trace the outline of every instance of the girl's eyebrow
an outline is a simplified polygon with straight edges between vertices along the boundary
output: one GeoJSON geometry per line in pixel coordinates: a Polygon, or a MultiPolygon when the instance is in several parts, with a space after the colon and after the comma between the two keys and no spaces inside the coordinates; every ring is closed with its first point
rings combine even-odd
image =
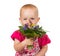
{"type": "Polygon", "coordinates": [[[28,18],[24,18],[22,19],[26,19],[28,18]]]}
{"type": "Polygon", "coordinates": [[[33,19],[35,18],[30,18],[33,19]]]}
{"type": "Polygon", "coordinates": [[[35,17],[31,17],[29,18],[33,18],[35,17]]]}
{"type": "Polygon", "coordinates": [[[34,17],[29,17],[31,18],[22,18],[25,19],[34,19],[34,17]]]}

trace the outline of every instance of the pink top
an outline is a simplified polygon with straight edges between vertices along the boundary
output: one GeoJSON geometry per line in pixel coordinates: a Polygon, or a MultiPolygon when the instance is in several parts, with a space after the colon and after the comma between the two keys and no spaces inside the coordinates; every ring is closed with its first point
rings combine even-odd
{"type": "MultiPolygon", "coordinates": [[[[51,41],[46,33],[45,35],[44,35],[40,38],[38,38],[38,41],[40,48],[45,45],[46,45],[51,42],[51,41]]],[[[25,37],[19,30],[17,30],[14,32],[13,33],[11,36],[11,37],[14,41],[15,38],[21,42],[22,41],[26,38],[25,37]]]]}

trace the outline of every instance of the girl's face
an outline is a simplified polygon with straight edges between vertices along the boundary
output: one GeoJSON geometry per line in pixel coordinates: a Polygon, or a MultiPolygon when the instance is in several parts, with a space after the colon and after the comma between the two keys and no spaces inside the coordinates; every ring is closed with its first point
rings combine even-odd
{"type": "Polygon", "coordinates": [[[23,10],[22,10],[21,14],[21,18],[20,18],[22,25],[28,24],[29,28],[31,24],[34,24],[35,25],[39,20],[37,13],[34,9],[25,9],[23,10]]]}

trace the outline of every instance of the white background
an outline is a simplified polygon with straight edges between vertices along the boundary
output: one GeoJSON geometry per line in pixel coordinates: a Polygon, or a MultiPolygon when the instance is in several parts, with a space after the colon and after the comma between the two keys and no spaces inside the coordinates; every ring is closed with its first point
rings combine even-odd
{"type": "Polygon", "coordinates": [[[14,56],[15,55],[15,51],[13,47],[13,41],[10,36],[12,36],[10,35],[14,32],[13,31],[17,30],[19,25],[20,25],[19,18],[19,11],[21,6],[25,4],[30,3],[36,5],[38,7],[40,20],[38,24],[43,26],[44,29],[50,31],[46,34],[48,34],[51,40],[51,44],[47,45],[49,46],[48,52],[47,50],[46,56],[60,56],[60,24],[59,26],[60,22],[60,1],[58,0],[0,0],[0,56],[14,56]]]}

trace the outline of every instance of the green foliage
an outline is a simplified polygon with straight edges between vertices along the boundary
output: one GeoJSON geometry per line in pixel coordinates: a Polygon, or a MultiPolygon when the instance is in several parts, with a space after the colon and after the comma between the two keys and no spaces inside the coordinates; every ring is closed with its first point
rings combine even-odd
{"type": "MultiPolygon", "coordinates": [[[[28,38],[35,39],[33,38],[40,37],[41,38],[45,33],[46,35],[46,31],[43,30],[42,27],[37,26],[29,28],[26,26],[22,27],[24,26],[19,26],[20,33],[21,31],[22,33],[22,34],[26,36],[28,38]]],[[[33,47],[33,45],[27,45],[27,47],[30,51],[33,47]]]]}
{"type": "Polygon", "coordinates": [[[42,37],[45,33],[46,35],[46,31],[43,30],[42,27],[34,28],[28,28],[24,30],[24,27],[23,26],[19,26],[19,29],[22,33],[24,35],[28,38],[31,38],[42,37]]]}

